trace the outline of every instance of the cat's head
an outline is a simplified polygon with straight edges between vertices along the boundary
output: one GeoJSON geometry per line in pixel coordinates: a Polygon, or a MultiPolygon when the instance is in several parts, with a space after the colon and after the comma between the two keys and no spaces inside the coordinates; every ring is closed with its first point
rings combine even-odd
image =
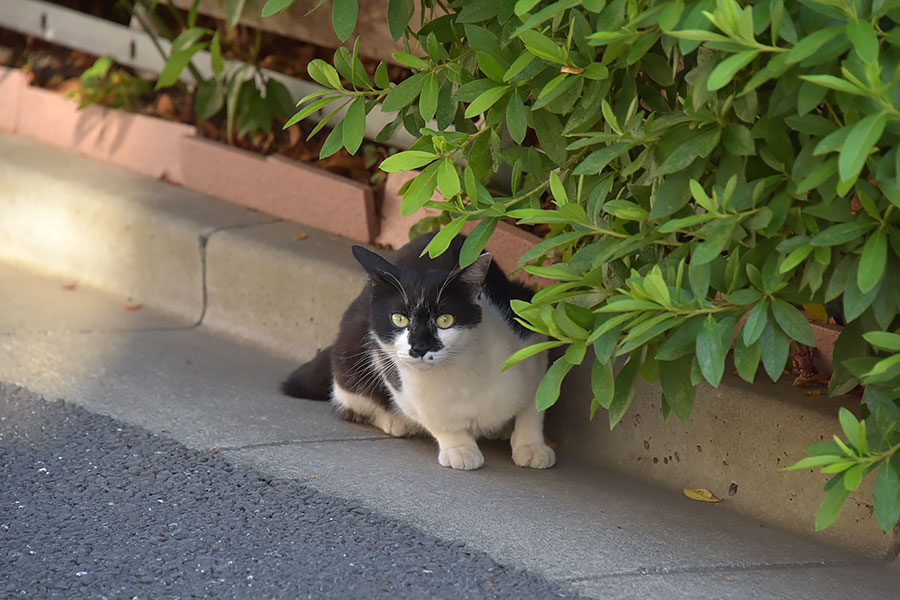
{"type": "Polygon", "coordinates": [[[491,263],[491,255],[485,252],[470,266],[451,270],[429,269],[428,258],[421,259],[422,269],[405,269],[360,246],[354,246],[353,255],[371,277],[370,327],[383,350],[397,361],[413,368],[422,369],[441,364],[466,351],[474,328],[482,321],[482,310],[479,299],[484,281],[491,263]]]}

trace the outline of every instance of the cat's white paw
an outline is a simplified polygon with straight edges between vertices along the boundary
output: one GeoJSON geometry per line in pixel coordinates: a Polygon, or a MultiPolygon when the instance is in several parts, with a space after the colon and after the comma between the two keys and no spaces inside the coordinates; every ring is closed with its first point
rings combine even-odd
{"type": "Polygon", "coordinates": [[[374,421],[375,426],[393,437],[405,437],[409,435],[411,431],[408,421],[404,416],[397,414],[383,412],[375,416],[374,421]]]}
{"type": "Polygon", "coordinates": [[[483,465],[484,461],[484,457],[478,448],[474,446],[455,446],[457,447],[443,448],[440,450],[438,459],[440,464],[445,467],[450,467],[454,469],[469,470],[477,469],[483,465]]]}
{"type": "Polygon", "coordinates": [[[536,469],[544,469],[552,467],[555,463],[555,454],[554,450],[544,443],[536,443],[532,444],[518,446],[513,449],[512,456],[514,463],[521,467],[528,467],[536,469]]]}

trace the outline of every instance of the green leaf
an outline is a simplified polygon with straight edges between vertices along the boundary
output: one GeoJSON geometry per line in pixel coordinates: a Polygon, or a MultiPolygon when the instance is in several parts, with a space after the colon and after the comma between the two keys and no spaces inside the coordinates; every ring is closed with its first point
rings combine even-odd
{"type": "Polygon", "coordinates": [[[818,455],[804,458],[793,465],[783,468],[784,471],[801,470],[824,466],[843,461],[845,457],[838,455],[818,455]]]}
{"type": "Polygon", "coordinates": [[[466,109],[464,115],[467,118],[472,118],[481,114],[502,98],[510,89],[505,86],[498,86],[487,90],[481,94],[474,100],[469,105],[466,109]]]}
{"type": "Polygon", "coordinates": [[[632,354],[626,363],[615,378],[615,387],[612,400],[608,408],[611,431],[622,418],[629,407],[635,393],[636,383],[640,365],[640,360],[637,354],[632,354]]]}
{"type": "Polygon", "coordinates": [[[851,268],[850,275],[847,280],[842,298],[843,309],[845,321],[848,323],[856,319],[872,304],[876,297],[881,284],[881,282],[876,283],[875,287],[864,293],[859,289],[857,282],[859,265],[858,261],[854,261],[851,268]]]}
{"type": "Polygon", "coordinates": [[[887,122],[887,113],[880,112],[875,114],[870,114],[853,125],[841,149],[838,162],[838,171],[841,181],[848,181],[855,180],[860,173],[871,148],[877,144],[881,137],[887,122]]]}
{"type": "Polygon", "coordinates": [[[414,13],[415,7],[414,0],[389,0],[387,14],[390,33],[393,40],[398,41],[403,35],[406,30],[408,24],[414,13]]]}
{"type": "Polygon", "coordinates": [[[700,183],[693,179],[690,179],[689,186],[692,196],[697,203],[709,213],[714,213],[718,212],[716,207],[713,202],[707,194],[700,183]]]}
{"type": "Polygon", "coordinates": [[[608,409],[612,402],[614,395],[615,387],[615,383],[612,364],[612,360],[602,363],[596,359],[592,367],[591,382],[591,386],[594,398],[601,407],[608,409]]]}
{"type": "Polygon", "coordinates": [[[533,61],[537,60],[531,53],[523,53],[516,59],[504,73],[502,79],[505,82],[511,80],[524,71],[533,61]]]}
{"type": "Polygon", "coordinates": [[[538,411],[543,411],[554,405],[558,399],[562,381],[568,372],[572,369],[573,365],[566,361],[563,356],[554,362],[549,368],[539,383],[536,396],[536,403],[538,411]]]}
{"type": "Polygon", "coordinates": [[[342,134],[343,144],[346,149],[351,155],[355,154],[360,146],[365,134],[366,115],[365,112],[365,97],[359,97],[349,107],[343,121],[343,129],[342,134]]]}
{"type": "Polygon", "coordinates": [[[551,160],[559,166],[564,165],[568,155],[565,139],[562,135],[562,126],[558,117],[546,110],[533,112],[534,126],[541,148],[551,160]]]}
{"type": "Polygon", "coordinates": [[[625,153],[632,145],[622,142],[617,142],[606,147],[595,151],[590,154],[580,163],[576,167],[573,171],[573,175],[592,175],[599,174],[611,161],[625,153]]]}
{"type": "Polygon", "coordinates": [[[261,17],[268,17],[283,11],[292,5],[293,5],[296,0],[267,0],[261,12],[261,17]]]}
{"type": "Polygon", "coordinates": [[[832,525],[837,519],[843,507],[851,492],[846,489],[844,485],[835,485],[828,493],[819,508],[815,523],[815,530],[820,531],[832,525]]]}
{"type": "Polygon", "coordinates": [[[659,372],[661,389],[670,408],[681,420],[685,421],[689,419],[693,405],[695,393],[695,388],[692,384],[690,375],[693,356],[687,355],[673,361],[659,361],[659,372]]]}
{"type": "Polygon", "coordinates": [[[874,500],[874,512],[879,524],[885,533],[889,533],[896,525],[900,517],[900,478],[889,457],[882,464],[875,482],[873,494],[874,500]]]}
{"type": "Polygon", "coordinates": [[[859,421],[847,408],[841,407],[839,411],[839,422],[846,438],[852,446],[859,448],[860,446],[860,441],[858,436],[859,432],[859,421]]]}
{"type": "Polygon", "coordinates": [[[390,112],[398,110],[410,104],[420,93],[424,85],[426,77],[430,74],[423,72],[419,72],[414,74],[401,82],[389,92],[382,104],[382,112],[390,112]]]}
{"type": "Polygon", "coordinates": [[[721,129],[717,127],[707,127],[696,132],[692,135],[664,159],[657,169],[657,175],[667,175],[679,172],[691,165],[697,157],[706,157],[718,144],[721,138],[721,129]]]}
{"type": "Polygon", "coordinates": [[[731,123],[724,128],[722,136],[722,142],[725,149],[736,156],[752,156],[756,154],[756,148],[754,140],[750,131],[746,126],[739,124],[731,123]]]}
{"type": "Polygon", "coordinates": [[[749,347],[758,340],[767,324],[767,301],[763,299],[755,305],[749,313],[742,330],[742,339],[745,345],[749,347]]]}
{"type": "Polygon", "coordinates": [[[245,0],[226,0],[226,19],[227,27],[230,29],[234,28],[238,23],[244,7],[245,0]]]}
{"type": "Polygon", "coordinates": [[[782,300],[776,298],[772,300],[772,312],[776,321],[784,332],[788,334],[791,338],[807,346],[815,346],[815,339],[810,324],[804,315],[796,308],[792,305],[782,300]]]}
{"type": "Polygon", "coordinates": [[[877,225],[875,221],[864,219],[858,219],[854,222],[842,223],[829,227],[813,237],[808,243],[813,246],[833,246],[842,244],[859,238],[877,225]]]}
{"type": "Polygon", "coordinates": [[[432,258],[439,256],[445,252],[453,240],[460,232],[463,226],[467,222],[467,217],[459,217],[442,227],[438,233],[434,236],[423,250],[422,255],[426,253],[432,258]]]}
{"type": "Polygon", "coordinates": [[[389,75],[386,62],[382,60],[379,62],[374,75],[374,81],[376,86],[383,89],[387,88],[390,84],[389,75]]]}
{"type": "Polygon", "coordinates": [[[816,31],[802,38],[786,55],[786,64],[791,65],[797,63],[807,58],[812,55],[825,44],[839,35],[842,31],[842,27],[838,26],[834,26],[816,31]]]}
{"type": "Polygon", "coordinates": [[[527,346],[515,352],[504,361],[502,369],[504,371],[521,362],[535,355],[550,349],[564,345],[565,341],[553,340],[538,343],[527,346]]]}
{"type": "Polygon", "coordinates": [[[307,66],[307,72],[315,81],[324,86],[333,88],[338,90],[343,89],[340,79],[340,76],[335,68],[330,64],[321,59],[313,59],[307,66]]]}
{"type": "Polygon", "coordinates": [[[90,67],[82,73],[79,79],[84,82],[95,82],[106,77],[114,64],[114,60],[108,54],[97,58],[91,67],[90,67]]]}
{"type": "Polygon", "coordinates": [[[759,340],[762,352],[762,360],[766,372],[773,381],[777,381],[782,374],[786,365],[789,353],[790,345],[790,340],[783,332],[781,328],[771,321],[767,321],[759,340]]]}
{"type": "MultiPolygon", "coordinates": [[[[516,37],[522,32],[526,30],[531,29],[549,19],[559,13],[579,3],[577,0],[560,0],[545,7],[534,14],[529,16],[520,27],[513,31],[510,37],[516,37]]],[[[517,16],[521,17],[529,12],[534,5],[530,2],[520,2],[516,3],[515,10],[517,16]],[[527,4],[532,4],[530,8],[526,8],[527,4]]]]}
{"type": "Polygon", "coordinates": [[[779,267],[779,273],[782,274],[786,273],[794,269],[798,265],[803,262],[809,254],[813,251],[814,247],[809,244],[802,244],[795,248],[788,255],[779,267]]]}
{"type": "Polygon", "coordinates": [[[878,58],[879,47],[877,34],[872,26],[869,22],[862,19],[856,19],[847,23],[846,28],[846,32],[854,50],[862,61],[869,63],[875,62],[878,58]]]}
{"type": "Polygon", "coordinates": [[[864,471],[866,466],[862,464],[857,464],[846,470],[844,474],[843,482],[845,489],[851,492],[855,491],[861,483],[864,471]]]}
{"type": "Polygon", "coordinates": [[[698,304],[702,305],[706,299],[710,281],[711,271],[709,263],[697,263],[692,261],[688,266],[689,282],[690,288],[695,300],[698,304]]]}
{"type": "Polygon", "coordinates": [[[436,184],[437,171],[440,165],[438,162],[434,162],[427,167],[413,180],[412,180],[402,198],[401,205],[401,216],[408,216],[414,213],[425,205],[432,197],[436,184]]]}
{"type": "MultiPolygon", "coordinates": [[[[290,126],[306,118],[337,99],[333,97],[328,97],[326,98],[320,98],[309,103],[302,109],[294,114],[285,124],[285,128],[290,126]]],[[[200,87],[198,86],[198,96],[200,87]]]]}
{"type": "Polygon", "coordinates": [[[394,173],[408,171],[413,169],[417,169],[432,162],[439,157],[431,152],[408,150],[387,157],[381,164],[379,168],[383,171],[390,173],[394,173]]]}
{"type": "Polygon", "coordinates": [[[879,348],[900,352],[900,334],[878,331],[864,333],[863,338],[869,343],[879,348]]]}
{"type": "Polygon", "coordinates": [[[340,121],[326,138],[320,150],[320,159],[325,158],[334,154],[340,150],[343,146],[343,127],[344,121],[340,121]]]}
{"type": "MultiPolygon", "coordinates": [[[[690,171],[682,171],[664,179],[653,201],[650,215],[651,219],[662,219],[675,213],[688,203],[690,197],[688,190],[690,175],[690,171]]],[[[689,226],[685,219],[676,219],[663,222],[659,230],[664,233],[689,226]]],[[[696,218],[702,216],[707,220],[711,219],[714,215],[694,215],[690,217],[686,217],[686,219],[696,218]]]]}
{"type": "Polygon", "coordinates": [[[866,294],[876,286],[883,276],[887,260],[887,237],[884,229],[879,228],[867,240],[863,248],[857,273],[857,284],[861,293],[866,294]]]}
{"type": "Polygon", "coordinates": [[[438,101],[439,87],[436,75],[432,72],[426,79],[421,91],[419,101],[419,111],[423,120],[427,123],[433,119],[438,107],[438,101]]]}
{"type": "Polygon", "coordinates": [[[718,324],[711,314],[706,319],[696,339],[696,354],[701,372],[706,380],[714,387],[718,387],[724,374],[726,350],[722,345],[722,337],[718,324]]]}
{"type": "Polygon", "coordinates": [[[737,73],[739,71],[755,59],[759,52],[758,50],[746,50],[733,55],[720,62],[713,70],[710,74],[707,80],[707,89],[711,91],[719,90],[730,82],[737,73]]]}
{"type": "MultiPolygon", "coordinates": [[[[156,90],[174,85],[178,80],[183,70],[190,61],[194,54],[203,48],[203,44],[196,44],[181,50],[174,51],[175,43],[173,41],[173,50],[159,75],[155,88],[156,90]]],[[[189,33],[190,30],[183,33],[182,35],[189,33]]]]}
{"type": "Polygon", "coordinates": [[[440,193],[446,198],[451,198],[460,192],[461,188],[457,171],[452,161],[448,159],[443,159],[437,173],[437,182],[440,193]]]}
{"type": "Polygon", "coordinates": [[[481,254],[494,231],[498,222],[498,218],[487,218],[480,221],[473,229],[467,237],[462,246],[459,259],[460,267],[464,268],[474,263],[481,254]]]}
{"type": "Polygon", "coordinates": [[[745,345],[742,337],[738,337],[735,342],[733,355],[735,366],[739,376],[749,383],[753,383],[758,369],[762,351],[760,343],[754,343],[749,346],[745,345]]]}
{"type": "Polygon", "coordinates": [[[358,11],[358,0],[333,0],[332,15],[332,19],[334,30],[338,38],[343,42],[347,40],[353,32],[356,26],[358,11]]]}
{"type": "Polygon", "coordinates": [[[506,123],[510,136],[517,144],[521,144],[525,137],[527,130],[527,119],[525,107],[521,97],[518,92],[513,92],[510,96],[507,106],[506,115],[506,123]]]}
{"type": "Polygon", "coordinates": [[[751,288],[746,288],[744,289],[736,290],[728,295],[727,299],[730,304],[741,306],[757,303],[762,297],[762,293],[755,289],[751,288]]]}
{"type": "Polygon", "coordinates": [[[210,65],[214,74],[218,75],[224,71],[224,64],[221,52],[221,43],[219,34],[217,31],[213,36],[213,37],[210,43],[210,65]]]}
{"type": "Polygon", "coordinates": [[[550,174],[549,180],[551,193],[557,206],[568,204],[569,200],[563,184],[558,175],[554,170],[550,174]]]}
{"type": "Polygon", "coordinates": [[[197,121],[203,121],[208,119],[220,111],[224,105],[225,99],[225,91],[220,78],[212,78],[201,82],[197,86],[194,103],[197,121]]]}
{"type": "Polygon", "coordinates": [[[525,45],[529,52],[538,57],[558,64],[566,64],[560,47],[550,39],[538,32],[533,30],[529,30],[521,33],[519,37],[525,45]]]}
{"type": "Polygon", "coordinates": [[[865,378],[869,378],[877,376],[887,372],[900,364],[900,354],[896,354],[878,361],[873,368],[862,376],[865,378]]]}
{"type": "Polygon", "coordinates": [[[723,219],[716,224],[711,234],[708,235],[706,239],[694,248],[692,256],[692,264],[702,265],[710,262],[719,256],[730,239],[736,223],[733,219],[723,219]]]}
{"type": "Polygon", "coordinates": [[[419,57],[405,52],[394,52],[392,55],[395,61],[400,64],[411,68],[422,69],[429,69],[430,65],[426,61],[419,57]]]}
{"type": "Polygon", "coordinates": [[[798,77],[802,80],[808,81],[817,85],[838,91],[854,95],[863,96],[867,95],[865,91],[854,85],[846,80],[830,75],[802,75],[798,77]]]}

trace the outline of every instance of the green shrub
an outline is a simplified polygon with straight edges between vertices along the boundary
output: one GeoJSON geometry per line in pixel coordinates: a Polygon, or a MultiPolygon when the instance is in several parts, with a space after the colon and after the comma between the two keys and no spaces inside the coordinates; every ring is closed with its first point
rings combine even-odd
{"type": "MultiPolygon", "coordinates": [[[[393,55],[414,74],[397,86],[387,82],[383,64],[371,81],[352,52],[339,49],[332,66],[320,60],[310,64],[309,74],[330,90],[303,99],[296,121],[334,102],[348,110],[328,138],[322,154],[359,147],[367,113],[377,108],[400,111],[382,136],[402,127],[419,138],[412,148],[387,158],[381,167],[388,172],[422,169],[403,190],[403,215],[429,206],[452,217],[427,251],[438,255],[466,222],[477,222],[460,258],[463,264],[474,261],[500,219],[550,227],[546,239],[519,259],[524,271],[559,281],[513,307],[524,325],[550,339],[510,357],[509,365],[545,348],[564,347],[566,352],[550,366],[536,397],[540,409],[555,404],[565,374],[585,360],[592,361],[593,412],[602,407],[615,427],[628,408],[638,376],[661,383],[663,414],[689,418],[697,384],[720,385],[731,348],[738,375],[752,383],[760,366],[773,381],[782,376],[793,342],[815,344],[809,322],[797,306],[821,304],[845,327],[837,342],[830,391],[835,396],[865,384],[862,423],[846,410],[839,415],[846,439],[813,446],[796,468],[821,467],[832,476],[815,526],[828,527],[866,474],[875,474],[874,513],[886,533],[900,518],[900,336],[897,315],[900,310],[900,150],[900,2],[888,0],[713,1],[599,0],[458,0],[448,5],[423,0],[421,26],[410,29],[413,0],[390,0],[388,15],[391,33],[411,50],[393,55]],[[614,375],[617,358],[626,362],[614,375]],[[443,199],[431,200],[436,187],[443,199]]],[[[269,0],[269,13],[291,2],[269,0]]]]}
{"type": "MultiPolygon", "coordinates": [[[[258,28],[253,46],[245,49],[218,31],[197,25],[199,0],[194,0],[186,14],[175,8],[170,1],[164,4],[151,0],[122,0],[122,5],[127,8],[154,42],[165,63],[156,83],[155,90],[176,85],[186,68],[191,74],[196,86],[192,98],[197,121],[204,121],[224,112],[227,141],[231,142],[236,138],[270,133],[275,123],[283,123],[293,112],[291,96],[284,84],[266,76],[259,64],[262,31],[258,28]],[[212,76],[204,78],[192,62],[196,53],[202,50],[209,51],[212,76]],[[232,49],[243,58],[243,63],[230,69],[223,57],[223,47],[232,49]],[[172,42],[167,52],[159,42],[160,37],[172,42]],[[168,25],[173,21],[177,24],[174,30],[168,25]]],[[[229,31],[236,26],[242,14],[244,1],[220,0],[225,16],[225,26],[229,31]]]]}

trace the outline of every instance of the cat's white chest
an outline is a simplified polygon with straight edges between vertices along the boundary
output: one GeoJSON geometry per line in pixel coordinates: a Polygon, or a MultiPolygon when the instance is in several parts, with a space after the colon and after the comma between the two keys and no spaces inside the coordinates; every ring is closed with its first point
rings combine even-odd
{"type": "Polygon", "coordinates": [[[455,354],[451,359],[424,370],[417,370],[407,366],[400,366],[401,390],[392,390],[395,403],[404,413],[430,431],[467,430],[477,435],[499,429],[530,403],[534,403],[536,388],[546,367],[543,356],[534,357],[507,371],[502,372],[502,365],[506,358],[517,350],[536,341],[532,339],[523,340],[516,335],[500,315],[486,302],[483,306],[483,320],[476,328],[462,333],[451,350],[455,354]]]}

